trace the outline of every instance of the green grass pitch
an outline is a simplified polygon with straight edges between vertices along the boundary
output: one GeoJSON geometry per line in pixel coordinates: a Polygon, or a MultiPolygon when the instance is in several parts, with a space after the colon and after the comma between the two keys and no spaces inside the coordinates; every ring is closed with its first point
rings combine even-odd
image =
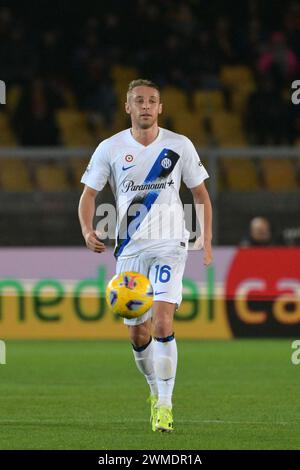
{"type": "Polygon", "coordinates": [[[300,402],[299,397],[300,367],[291,364],[291,340],[178,341],[179,358],[174,397],[175,430],[173,434],[152,433],[149,423],[149,411],[147,402],[148,388],[143,377],[136,369],[129,342],[119,341],[7,341],[7,365],[0,365],[0,449],[141,449],[300,449],[300,402]]]}

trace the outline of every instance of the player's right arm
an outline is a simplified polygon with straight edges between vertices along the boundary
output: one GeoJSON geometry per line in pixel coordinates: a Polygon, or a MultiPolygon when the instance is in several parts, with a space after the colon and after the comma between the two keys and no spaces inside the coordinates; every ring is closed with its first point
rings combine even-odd
{"type": "Polygon", "coordinates": [[[95,211],[95,200],[97,193],[103,189],[107,181],[110,174],[110,169],[108,149],[107,141],[102,141],[93,154],[86,170],[80,181],[85,184],[84,190],[80,199],[78,212],[83,236],[87,246],[92,251],[101,253],[101,252],[105,251],[105,245],[97,238],[97,234],[93,229],[93,219],[95,211]]]}
{"type": "Polygon", "coordinates": [[[95,211],[95,199],[98,191],[86,185],[85,186],[79,202],[78,213],[83,236],[85,240],[87,247],[92,251],[100,253],[105,251],[105,247],[104,243],[100,242],[93,227],[93,219],[95,211]]]}

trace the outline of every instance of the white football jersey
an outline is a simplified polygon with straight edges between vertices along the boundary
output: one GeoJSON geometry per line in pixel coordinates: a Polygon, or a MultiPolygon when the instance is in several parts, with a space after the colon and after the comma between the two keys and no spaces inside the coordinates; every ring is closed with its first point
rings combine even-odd
{"type": "Polygon", "coordinates": [[[159,251],[165,248],[180,245],[187,248],[188,244],[189,233],[185,228],[183,207],[179,195],[181,177],[188,188],[196,187],[204,181],[208,176],[191,141],[187,137],[159,127],[158,137],[149,145],[145,146],[134,139],[130,129],[124,130],[101,142],[93,154],[81,182],[100,192],[108,181],[116,200],[117,214],[115,257],[136,255],[139,251],[159,251]]]}

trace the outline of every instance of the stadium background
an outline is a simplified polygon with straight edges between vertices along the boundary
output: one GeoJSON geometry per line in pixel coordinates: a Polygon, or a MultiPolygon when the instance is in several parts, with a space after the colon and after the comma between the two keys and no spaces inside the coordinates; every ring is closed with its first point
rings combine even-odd
{"type": "MultiPolygon", "coordinates": [[[[0,105],[0,337],[7,342],[7,364],[1,368],[3,395],[12,394],[4,403],[3,424],[11,424],[10,432],[1,430],[0,448],[156,448],[198,448],[199,442],[208,448],[299,448],[292,420],[298,409],[295,391],[298,381],[290,361],[292,339],[300,336],[299,284],[300,280],[300,107],[291,103],[292,81],[300,77],[300,2],[247,1],[243,2],[201,1],[114,1],[89,5],[69,2],[12,5],[0,7],[0,79],[6,83],[6,103],[0,105]],[[100,393],[104,404],[115,399],[115,422],[127,422],[117,404],[120,398],[116,387],[146,392],[133,366],[128,342],[116,341],[128,337],[122,323],[107,311],[103,298],[105,283],[114,272],[113,240],[106,255],[94,255],[84,247],[77,216],[77,206],[82,189],[80,179],[93,150],[100,141],[130,125],[123,108],[128,81],[138,77],[150,78],[161,86],[164,112],[159,125],[190,136],[210,174],[208,185],[214,208],[214,264],[206,270],[202,263],[202,253],[190,254],[184,281],[184,301],[176,317],[175,326],[186,368],[199,367],[208,380],[204,383],[185,375],[191,403],[197,399],[199,389],[204,395],[205,414],[198,417],[189,401],[181,416],[189,415],[195,436],[181,435],[165,444],[135,432],[135,443],[128,438],[126,425],[115,437],[107,415],[95,397],[100,393]],[[93,430],[95,409],[102,420],[102,441],[89,434],[83,439],[85,423],[75,419],[64,390],[79,410],[78,393],[86,398],[85,413],[93,430]],[[271,236],[263,246],[252,246],[248,223],[256,216],[266,217],[271,223],[271,236]],[[237,400],[236,406],[225,400],[222,411],[214,404],[233,393],[237,400]],[[28,407],[22,419],[13,399],[15,395],[28,407]],[[214,431],[214,418],[220,416],[228,433],[214,431]],[[52,422],[52,393],[62,421],[52,422]],[[291,338],[286,340],[240,340],[244,338],[291,338]],[[26,433],[26,419],[32,428],[33,442],[26,433]],[[114,381],[122,368],[123,386],[114,381]],[[199,417],[201,440],[193,426],[199,417]],[[256,391],[260,394],[260,406],[254,407],[256,391]],[[215,388],[213,404],[206,397],[215,388]],[[62,427],[78,426],[76,433],[62,427]],[[271,432],[272,440],[265,439],[266,429],[271,432]],[[64,340],[90,339],[90,343],[64,340]],[[85,384],[89,385],[92,394],[86,395],[85,384]],[[34,409],[32,404],[36,396],[40,400],[34,409]],[[106,386],[99,379],[106,376],[106,386]]],[[[108,185],[99,196],[97,202],[114,202],[108,185]]],[[[189,192],[182,186],[182,202],[192,202],[189,192]]],[[[140,426],[146,427],[142,408],[137,408],[140,426]]]]}

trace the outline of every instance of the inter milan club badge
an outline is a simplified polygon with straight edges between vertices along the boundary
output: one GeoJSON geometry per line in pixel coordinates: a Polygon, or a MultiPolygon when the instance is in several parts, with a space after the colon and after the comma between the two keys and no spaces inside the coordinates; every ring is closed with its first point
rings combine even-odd
{"type": "Polygon", "coordinates": [[[172,162],[169,158],[165,157],[167,158],[163,158],[161,162],[161,166],[166,169],[170,168],[172,164],[172,162]]]}
{"type": "Polygon", "coordinates": [[[133,161],[133,156],[129,154],[125,156],[125,161],[129,163],[133,161]]]}

